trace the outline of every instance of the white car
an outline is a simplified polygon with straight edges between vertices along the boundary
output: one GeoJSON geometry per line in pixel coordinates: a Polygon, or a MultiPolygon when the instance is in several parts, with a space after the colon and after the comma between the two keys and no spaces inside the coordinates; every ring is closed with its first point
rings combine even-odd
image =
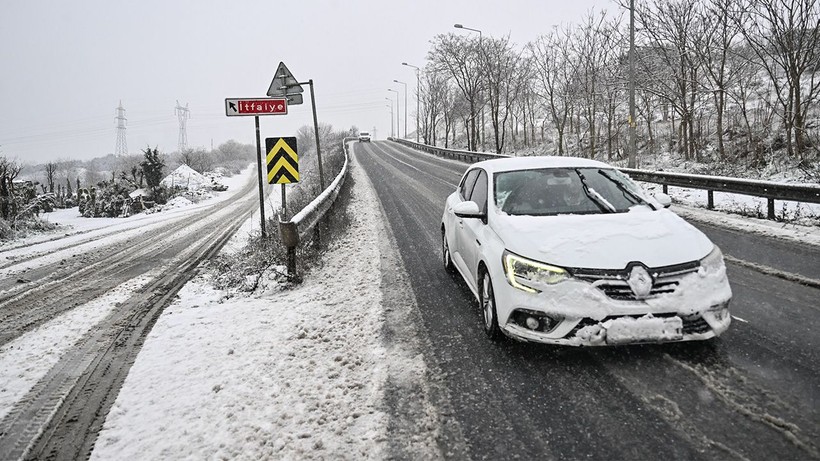
{"type": "Polygon", "coordinates": [[[358,141],[361,142],[369,142],[371,141],[371,137],[369,133],[367,132],[360,132],[358,136],[358,141]]]}
{"type": "Polygon", "coordinates": [[[731,320],[728,307],[732,296],[721,251],[701,232],[668,209],[671,199],[663,193],[650,197],[628,177],[605,163],[572,157],[525,157],[482,161],[471,166],[463,176],[456,191],[447,198],[441,225],[443,263],[448,270],[460,273],[482,308],[485,332],[492,340],[504,335],[523,341],[577,346],[703,340],[718,336],[728,328],[731,320]]]}

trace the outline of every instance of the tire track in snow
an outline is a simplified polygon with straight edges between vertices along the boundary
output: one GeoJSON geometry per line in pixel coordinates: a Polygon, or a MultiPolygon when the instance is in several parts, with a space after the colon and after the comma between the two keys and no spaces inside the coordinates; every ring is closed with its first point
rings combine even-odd
{"type": "MultiPolygon", "coordinates": [[[[700,363],[690,364],[665,353],[664,358],[668,361],[688,371],[694,375],[726,405],[755,422],[762,423],[780,434],[788,441],[816,460],[820,457],[820,453],[811,440],[804,437],[799,426],[783,417],[771,414],[779,409],[788,408],[787,404],[778,398],[777,394],[757,386],[747,379],[735,367],[713,367],[700,363]]],[[[790,409],[795,412],[799,409],[790,409]]]]}
{"type": "MultiPolygon", "coordinates": [[[[46,375],[17,403],[0,423],[0,459],[41,458],[73,459],[87,458],[106,415],[145,338],[159,315],[176,293],[194,274],[199,263],[216,253],[242,224],[256,203],[250,195],[232,211],[229,204],[215,206],[218,211],[229,210],[227,214],[216,213],[212,210],[198,215],[193,238],[184,245],[171,260],[170,268],[117,309],[70,349],[46,375]]],[[[148,259],[167,250],[169,246],[157,245],[152,247],[154,252],[143,252],[148,259]]],[[[172,230],[163,234],[168,237],[180,232],[178,226],[172,225],[172,230]]]]}

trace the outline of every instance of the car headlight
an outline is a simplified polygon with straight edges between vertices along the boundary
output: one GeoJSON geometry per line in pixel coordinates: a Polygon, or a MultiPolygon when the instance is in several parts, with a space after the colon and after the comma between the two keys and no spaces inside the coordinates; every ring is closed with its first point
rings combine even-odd
{"type": "Polygon", "coordinates": [[[716,272],[724,267],[724,263],[723,256],[721,251],[716,244],[713,249],[707,256],[700,260],[700,264],[702,268],[708,272],[716,272]]]}
{"type": "Polygon", "coordinates": [[[542,291],[537,288],[537,286],[552,285],[562,281],[567,277],[566,270],[558,267],[535,261],[525,258],[505,250],[502,256],[502,262],[507,281],[514,287],[532,293],[536,293],[542,291]]]}

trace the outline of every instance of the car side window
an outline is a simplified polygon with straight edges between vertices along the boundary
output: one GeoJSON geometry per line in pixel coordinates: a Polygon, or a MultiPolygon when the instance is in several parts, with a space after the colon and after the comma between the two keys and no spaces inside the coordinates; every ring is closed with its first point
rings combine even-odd
{"type": "Polygon", "coordinates": [[[486,213],[487,208],[488,179],[487,174],[484,170],[481,170],[476,181],[469,200],[473,201],[477,204],[479,209],[486,213]]]}
{"type": "Polygon", "coordinates": [[[463,179],[459,189],[460,195],[463,200],[469,200],[470,196],[478,175],[479,170],[475,169],[470,171],[463,179]]]}

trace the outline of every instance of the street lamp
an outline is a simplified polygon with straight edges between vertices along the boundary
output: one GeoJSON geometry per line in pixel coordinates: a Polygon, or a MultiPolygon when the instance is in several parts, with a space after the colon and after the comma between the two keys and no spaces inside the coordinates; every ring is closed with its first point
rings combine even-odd
{"type": "Polygon", "coordinates": [[[402,65],[410,67],[415,69],[417,80],[417,99],[416,128],[416,142],[419,143],[419,132],[420,130],[419,123],[420,89],[420,68],[416,66],[406,63],[408,62],[403,62],[402,65]]]}
{"type": "MultiPolygon", "coordinates": [[[[479,47],[483,56],[484,53],[483,50],[483,38],[482,31],[477,29],[466,27],[461,24],[454,24],[454,28],[467,30],[479,33],[479,47]]],[[[484,111],[482,105],[481,112],[481,147],[483,151],[485,144],[484,129],[484,111]]]]}
{"type": "Polygon", "coordinates": [[[462,24],[454,24],[454,27],[460,29],[468,30],[476,32],[478,32],[480,36],[480,40],[481,40],[482,34],[481,30],[471,28],[463,26],[462,24]]]}
{"type": "Polygon", "coordinates": [[[391,137],[394,137],[393,127],[394,129],[393,120],[393,102],[391,98],[386,97],[384,98],[390,102],[390,108],[391,120],[390,129],[391,137]]]}
{"type": "Polygon", "coordinates": [[[388,88],[388,92],[389,91],[396,93],[396,132],[397,136],[400,136],[400,127],[399,129],[400,121],[400,115],[399,117],[400,111],[399,94],[398,90],[388,88]]]}
{"type": "Polygon", "coordinates": [[[407,138],[407,131],[406,133],[407,127],[407,85],[405,82],[399,81],[394,79],[393,81],[396,83],[402,84],[404,87],[405,105],[405,109],[404,113],[405,117],[404,122],[404,138],[407,138]]]}

